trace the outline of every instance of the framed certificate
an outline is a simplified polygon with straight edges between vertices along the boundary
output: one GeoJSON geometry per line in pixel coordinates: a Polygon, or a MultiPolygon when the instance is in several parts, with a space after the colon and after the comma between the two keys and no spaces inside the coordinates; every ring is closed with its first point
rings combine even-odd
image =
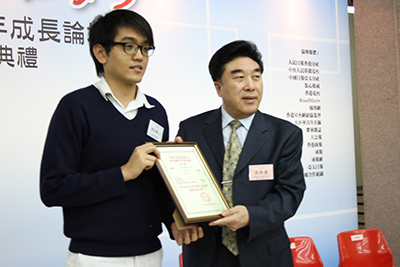
{"type": "Polygon", "coordinates": [[[190,224],[215,220],[221,218],[221,212],[225,210],[229,209],[229,205],[221,191],[220,187],[215,178],[199,148],[195,142],[172,143],[161,142],[159,143],[154,143],[161,154],[160,159],[156,160],[156,165],[160,172],[174,200],[182,219],[185,224],[190,224]]]}

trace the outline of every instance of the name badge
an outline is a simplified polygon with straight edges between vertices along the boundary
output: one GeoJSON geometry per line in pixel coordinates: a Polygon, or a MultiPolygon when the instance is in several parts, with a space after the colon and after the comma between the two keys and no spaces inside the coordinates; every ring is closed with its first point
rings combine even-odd
{"type": "Polygon", "coordinates": [[[274,180],[273,165],[274,164],[262,164],[260,165],[250,165],[249,168],[249,181],[257,181],[270,180],[274,180]]]}
{"type": "Polygon", "coordinates": [[[162,142],[162,139],[164,128],[160,125],[152,120],[150,120],[149,123],[147,133],[147,135],[151,137],[157,141],[160,142],[162,142]]]}

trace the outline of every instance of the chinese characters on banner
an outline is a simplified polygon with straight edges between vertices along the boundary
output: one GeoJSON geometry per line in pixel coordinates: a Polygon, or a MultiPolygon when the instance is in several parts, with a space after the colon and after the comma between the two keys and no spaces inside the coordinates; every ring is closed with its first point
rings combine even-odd
{"type": "MultiPolygon", "coordinates": [[[[23,19],[6,18],[0,14],[0,35],[8,35],[10,39],[7,43],[0,42],[0,65],[7,65],[13,68],[17,67],[31,69],[38,69],[39,51],[34,45],[34,41],[43,42],[52,42],[69,44],[74,45],[84,45],[84,27],[78,22],[72,23],[69,21],[60,22],[56,19],[42,18],[39,25],[26,15],[23,19]],[[31,45],[25,46],[13,46],[13,40],[23,40],[31,43],[31,45]]],[[[122,0],[111,4],[110,9],[129,9],[137,0],[122,0]]],[[[80,9],[84,7],[89,3],[94,3],[96,0],[69,0],[70,6],[76,9],[80,9]]]]}
{"type": "Polygon", "coordinates": [[[28,16],[26,16],[22,19],[9,19],[0,15],[0,35],[4,35],[9,37],[9,41],[4,42],[0,42],[0,68],[6,65],[13,68],[17,67],[30,69],[34,69],[38,68],[39,53],[38,49],[34,46],[34,42],[48,42],[63,43],[73,45],[84,45],[84,27],[77,21],[73,23],[69,21],[60,22],[56,19],[42,18],[39,23],[35,22],[28,16]],[[13,46],[13,40],[23,40],[29,42],[30,44],[26,46],[13,46]]]}
{"type": "Polygon", "coordinates": [[[319,51],[311,49],[301,49],[301,54],[317,58],[314,60],[290,59],[288,63],[289,80],[294,83],[300,83],[303,91],[303,97],[298,98],[301,105],[307,105],[307,112],[297,112],[295,111],[287,112],[286,118],[290,120],[295,124],[303,129],[304,139],[304,149],[308,151],[307,155],[312,155],[310,159],[306,159],[306,162],[310,162],[304,166],[304,177],[324,177],[323,164],[323,137],[321,107],[320,98],[321,94],[320,87],[320,68],[318,59],[319,51]]]}

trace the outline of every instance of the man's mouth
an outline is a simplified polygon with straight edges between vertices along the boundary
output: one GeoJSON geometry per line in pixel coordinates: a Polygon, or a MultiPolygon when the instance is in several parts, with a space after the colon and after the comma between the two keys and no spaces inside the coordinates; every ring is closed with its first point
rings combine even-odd
{"type": "Polygon", "coordinates": [[[130,67],[130,68],[137,71],[141,71],[142,69],[142,67],[140,66],[134,66],[130,67]]]}

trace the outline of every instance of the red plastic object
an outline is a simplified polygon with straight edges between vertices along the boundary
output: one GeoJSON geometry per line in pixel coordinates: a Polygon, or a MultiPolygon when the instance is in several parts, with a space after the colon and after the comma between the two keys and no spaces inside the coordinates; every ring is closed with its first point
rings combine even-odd
{"type": "Polygon", "coordinates": [[[313,241],[310,237],[290,237],[290,245],[293,257],[294,267],[322,267],[324,266],[316,247],[313,241]]]}
{"type": "Polygon", "coordinates": [[[179,256],[179,266],[182,267],[183,267],[182,253],[180,253],[179,256]]]}
{"type": "Polygon", "coordinates": [[[359,229],[361,230],[356,230],[339,233],[337,237],[339,250],[339,267],[377,267],[375,266],[384,267],[394,267],[393,260],[393,256],[388,244],[381,230],[377,229],[359,229]]]}

